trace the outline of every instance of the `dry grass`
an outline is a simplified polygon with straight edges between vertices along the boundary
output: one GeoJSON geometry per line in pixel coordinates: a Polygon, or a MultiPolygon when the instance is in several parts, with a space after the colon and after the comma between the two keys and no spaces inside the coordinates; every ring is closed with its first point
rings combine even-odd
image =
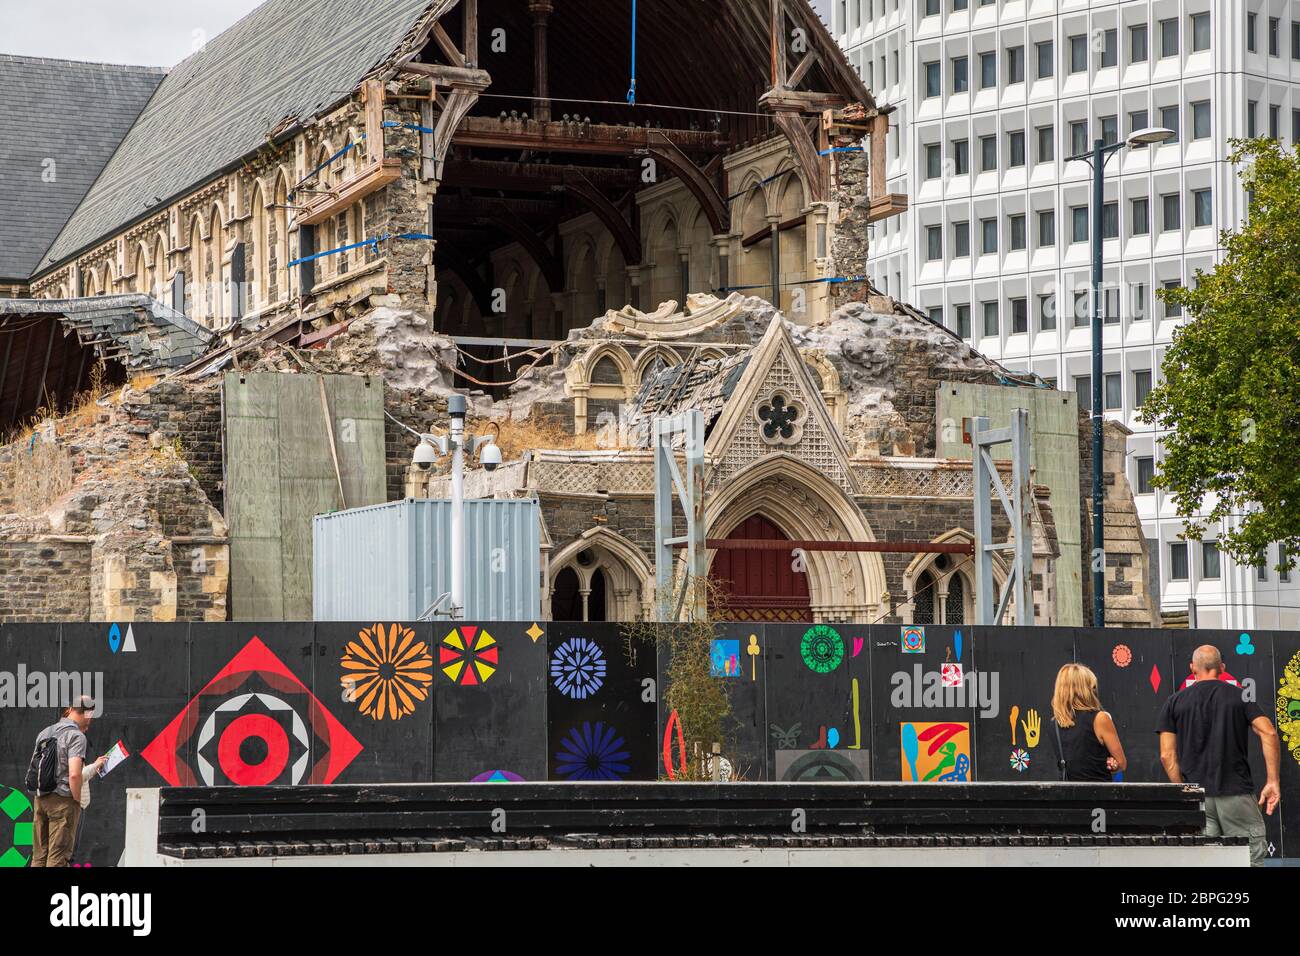
{"type": "Polygon", "coordinates": [[[29,442],[34,431],[48,422],[53,423],[55,436],[61,436],[72,430],[85,427],[94,423],[99,409],[97,402],[114,390],[106,381],[105,369],[100,361],[91,367],[89,386],[74,398],[71,407],[62,414],[48,403],[42,405],[0,439],[0,445],[29,442]]]}
{"type": "MultiPolygon", "coordinates": [[[[552,420],[543,420],[531,417],[523,420],[506,420],[494,422],[499,428],[496,443],[502,453],[503,461],[519,460],[524,453],[540,449],[579,450],[596,450],[610,447],[601,442],[599,433],[591,431],[576,436],[552,420]]],[[[479,421],[471,424],[473,433],[480,434],[493,430],[487,422],[479,421]]]]}

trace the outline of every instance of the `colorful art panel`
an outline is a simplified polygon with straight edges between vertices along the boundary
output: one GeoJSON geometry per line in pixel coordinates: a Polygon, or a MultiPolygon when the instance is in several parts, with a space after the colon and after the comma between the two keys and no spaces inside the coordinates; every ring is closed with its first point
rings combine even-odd
{"type": "Polygon", "coordinates": [[[163,782],[155,770],[141,758],[141,752],[190,699],[190,626],[138,621],[120,625],[115,642],[112,624],[65,625],[62,629],[62,666],[69,672],[102,674],[101,708],[88,733],[89,753],[95,757],[109,750],[120,739],[131,755],[105,778],[90,780],[90,806],[86,809],[74,862],[89,863],[94,867],[115,865],[123,851],[127,787],[156,787],[163,782]]]}
{"type": "Polygon", "coordinates": [[[546,639],[537,645],[547,656],[538,666],[538,673],[546,682],[545,694],[539,692],[537,700],[545,703],[545,767],[535,774],[519,770],[527,779],[578,780],[653,780],[659,777],[658,696],[655,641],[644,639],[644,632],[613,624],[551,623],[546,626],[546,639]]]}
{"type": "Polygon", "coordinates": [[[972,755],[969,723],[951,721],[921,722],[908,721],[900,724],[901,777],[903,781],[920,783],[941,782],[968,782],[972,780],[972,755]]]}
{"type": "MultiPolygon", "coordinates": [[[[711,656],[710,674],[718,681],[729,702],[730,712],[724,720],[723,738],[726,743],[722,767],[729,767],[733,779],[750,781],[770,779],[765,726],[767,674],[766,651],[770,626],[748,623],[723,623],[715,625],[715,638],[711,641],[710,651],[719,646],[737,651],[739,659],[739,674],[718,673],[712,665],[717,658],[711,656]]],[[[670,656],[668,642],[662,642],[658,649],[658,687],[662,689],[659,704],[659,775],[668,777],[670,765],[674,774],[680,769],[681,747],[687,739],[694,740],[689,728],[673,720],[668,699],[670,656]]]]}
{"type": "MultiPolygon", "coordinates": [[[[988,683],[979,683],[971,640],[971,628],[925,625],[925,650],[921,654],[907,650],[900,625],[872,625],[870,631],[869,707],[873,758],[873,779],[910,781],[929,772],[921,770],[923,753],[922,741],[900,731],[903,724],[956,724],[966,728],[967,779],[976,779],[971,746],[973,739],[971,730],[977,723],[982,692],[988,692],[988,683]],[[959,687],[944,687],[943,678],[944,664],[962,664],[963,682],[959,687]]],[[[955,763],[942,772],[947,773],[955,771],[955,763]]]]}
{"type": "MultiPolygon", "coordinates": [[[[1099,696],[1103,706],[1117,723],[1129,766],[1122,780],[1141,782],[1161,782],[1167,779],[1159,759],[1159,749],[1155,726],[1161,708],[1187,671],[1186,664],[1175,664],[1170,631],[1139,629],[1108,629],[1104,631],[1080,628],[1074,630],[1076,660],[1092,669],[1098,678],[1099,696]]],[[[1052,669],[1050,677],[1054,683],[1056,669],[1052,669]]]]}
{"type": "Polygon", "coordinates": [[[765,627],[763,658],[766,665],[765,710],[766,736],[765,743],[769,779],[774,771],[777,750],[835,750],[856,743],[860,749],[870,750],[869,745],[855,739],[852,703],[853,669],[865,664],[865,654],[852,658],[853,638],[866,634],[866,626],[818,624],[770,624],[765,627]]]}
{"type": "Polygon", "coordinates": [[[1051,702],[1057,670],[1074,659],[1074,632],[1067,628],[971,628],[962,628],[967,668],[965,675],[976,691],[975,721],[972,728],[975,763],[981,781],[1059,781],[1057,743],[1052,720],[1051,702]]]}
{"type": "Polygon", "coordinates": [[[441,634],[429,623],[408,624],[390,621],[370,622],[323,622],[315,625],[314,693],[348,731],[362,744],[362,750],[341,772],[338,783],[376,783],[408,775],[416,779],[432,779],[435,697],[447,683],[437,669],[435,646],[441,634]]]}
{"type": "Polygon", "coordinates": [[[534,640],[529,633],[535,622],[464,623],[454,630],[446,623],[433,625],[436,642],[454,632],[474,657],[466,660],[457,681],[440,672],[434,674],[434,779],[443,783],[470,780],[484,771],[504,769],[530,780],[545,780],[547,648],[545,639],[534,640]],[[491,673],[483,677],[484,656],[495,659],[491,673]],[[473,669],[474,683],[463,679],[473,669]]]}

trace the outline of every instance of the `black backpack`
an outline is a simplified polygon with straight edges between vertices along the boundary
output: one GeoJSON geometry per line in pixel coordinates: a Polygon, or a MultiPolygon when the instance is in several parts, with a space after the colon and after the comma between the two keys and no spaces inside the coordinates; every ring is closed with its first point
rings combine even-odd
{"type": "Polygon", "coordinates": [[[59,755],[57,738],[51,736],[39,742],[34,751],[26,774],[25,785],[27,790],[39,796],[56,793],[59,782],[59,755]]]}

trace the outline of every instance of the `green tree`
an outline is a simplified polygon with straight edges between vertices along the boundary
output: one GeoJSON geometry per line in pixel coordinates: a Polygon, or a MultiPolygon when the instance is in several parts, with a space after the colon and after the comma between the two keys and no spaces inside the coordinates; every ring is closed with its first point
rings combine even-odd
{"type": "Polygon", "coordinates": [[[1199,271],[1191,287],[1160,291],[1162,301],[1185,309],[1191,321],[1176,331],[1162,366],[1163,381],[1143,404],[1142,421],[1173,431],[1161,439],[1166,455],[1154,483],[1170,492],[1178,514],[1188,522],[1187,537],[1201,538],[1207,524],[1233,516],[1243,519],[1218,537],[1220,548],[1243,564],[1262,565],[1261,552],[1273,541],[1284,545],[1288,569],[1300,547],[1300,157],[1272,140],[1234,141],[1231,162],[1237,164],[1250,201],[1248,219],[1238,231],[1221,234],[1226,255],[1211,273],[1199,271]],[[1197,522],[1191,518],[1205,504],[1209,513],[1197,522]]]}

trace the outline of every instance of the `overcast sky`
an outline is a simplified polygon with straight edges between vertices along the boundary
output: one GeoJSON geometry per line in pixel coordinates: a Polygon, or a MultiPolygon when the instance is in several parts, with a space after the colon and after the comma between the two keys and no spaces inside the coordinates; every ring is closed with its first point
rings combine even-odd
{"type": "MultiPolygon", "coordinates": [[[[197,48],[258,6],[261,0],[0,0],[0,53],[91,61],[170,67],[181,61],[197,48]]],[[[814,7],[827,19],[831,0],[812,0],[814,7]]]]}
{"type": "Polygon", "coordinates": [[[258,6],[261,0],[0,0],[0,53],[80,60],[171,67],[192,53],[197,48],[258,6]]]}

